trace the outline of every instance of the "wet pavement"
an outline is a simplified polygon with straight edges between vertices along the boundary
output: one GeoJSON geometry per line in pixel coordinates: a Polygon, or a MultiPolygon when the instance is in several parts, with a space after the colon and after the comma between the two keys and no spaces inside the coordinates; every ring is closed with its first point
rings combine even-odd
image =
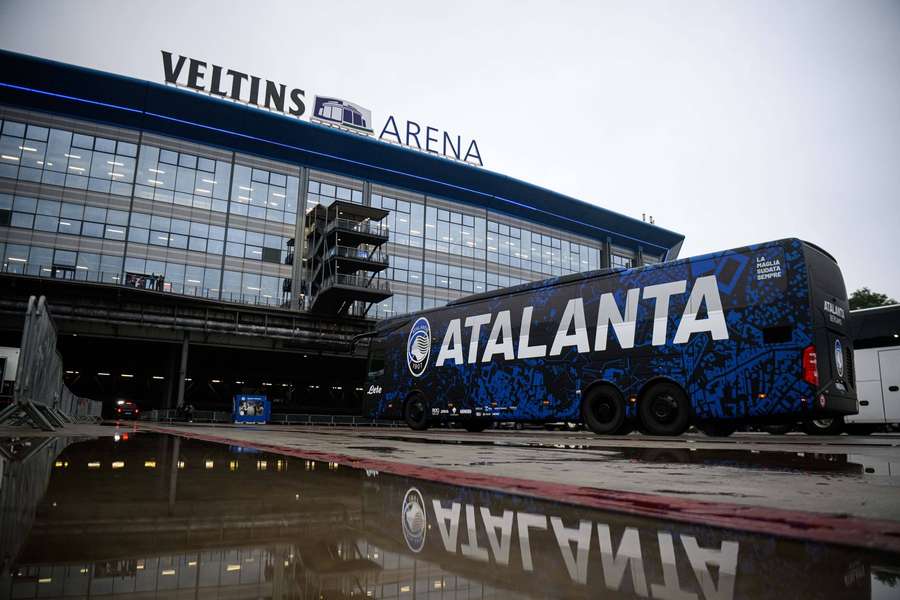
{"type": "Polygon", "coordinates": [[[635,434],[625,437],[598,436],[588,432],[563,432],[494,430],[478,434],[444,428],[415,433],[406,429],[211,425],[157,425],[159,430],[204,437],[333,455],[356,460],[379,460],[425,468],[434,468],[486,477],[514,477],[532,481],[612,491],[666,496],[701,502],[727,502],[742,506],[848,515],[870,519],[900,521],[900,435],[820,437],[797,435],[740,434],[724,440],[692,434],[675,438],[655,438],[635,434]]]}
{"type": "MultiPolygon", "coordinates": [[[[115,436],[0,439],[0,508],[0,598],[136,597],[155,598],[385,598],[648,597],[686,600],[748,598],[900,598],[900,555],[886,550],[799,540],[597,510],[567,504],[348,467],[337,463],[153,433],[115,430],[115,436]]],[[[733,463],[750,474],[757,470],[727,449],[675,450],[649,457],[643,450],[593,442],[565,450],[592,452],[620,468],[629,463],[714,465],[733,463]]],[[[867,481],[876,476],[841,451],[788,458],[761,454],[762,470],[796,477],[813,466],[819,474],[867,481]]],[[[397,435],[357,432],[354,445],[385,459],[408,452],[397,435]]],[[[471,452],[474,445],[457,444],[471,452]]]]}
{"type": "MultiPolygon", "coordinates": [[[[863,453],[849,453],[767,450],[739,448],[718,448],[694,447],[684,448],[662,447],[621,447],[601,444],[505,440],[475,439],[450,439],[435,437],[376,435],[361,434],[357,438],[393,442],[444,445],[458,445],[474,447],[546,449],[555,450],[587,450],[597,455],[593,458],[580,458],[588,462],[631,461],[677,465],[689,464],[799,473],[837,473],[873,476],[900,477],[900,462],[894,463],[868,456],[863,453]]],[[[395,446],[350,446],[349,449],[369,450],[390,455],[400,450],[395,446]]]]}

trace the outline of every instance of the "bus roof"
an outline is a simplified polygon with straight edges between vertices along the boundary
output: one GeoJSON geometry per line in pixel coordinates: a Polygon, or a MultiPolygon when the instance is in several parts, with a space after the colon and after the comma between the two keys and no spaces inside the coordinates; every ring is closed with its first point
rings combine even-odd
{"type": "Polygon", "coordinates": [[[900,303],[855,310],[850,311],[850,330],[856,347],[873,347],[871,343],[866,345],[866,341],[880,340],[879,346],[897,345],[900,334],[900,303]]]}
{"type": "Polygon", "coordinates": [[[837,263],[837,261],[833,255],[817,245],[807,241],[803,241],[803,244],[812,248],[816,250],[832,260],[833,262],[837,263]]]}

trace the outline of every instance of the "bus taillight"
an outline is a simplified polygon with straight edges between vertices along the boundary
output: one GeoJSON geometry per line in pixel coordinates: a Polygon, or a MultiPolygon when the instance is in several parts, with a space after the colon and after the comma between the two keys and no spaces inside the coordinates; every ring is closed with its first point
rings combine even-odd
{"type": "Polygon", "coordinates": [[[819,385],[819,378],[817,366],[817,357],[815,347],[813,344],[804,348],[802,361],[803,367],[803,379],[808,383],[816,387],[819,385]]]}

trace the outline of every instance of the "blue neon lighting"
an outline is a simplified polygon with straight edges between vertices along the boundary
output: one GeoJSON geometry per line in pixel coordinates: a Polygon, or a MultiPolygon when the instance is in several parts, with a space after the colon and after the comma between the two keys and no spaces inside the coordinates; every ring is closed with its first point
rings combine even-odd
{"type": "Polygon", "coordinates": [[[196,127],[254,141],[266,143],[283,148],[302,152],[392,174],[398,175],[489,198],[493,198],[506,203],[597,230],[609,234],[668,251],[668,247],[663,246],[582,221],[561,215],[507,198],[439,180],[359,161],[294,145],[267,139],[252,135],[143,110],[59,93],[2,82],[0,86],[12,89],[113,109],[120,110],[196,127]]]}

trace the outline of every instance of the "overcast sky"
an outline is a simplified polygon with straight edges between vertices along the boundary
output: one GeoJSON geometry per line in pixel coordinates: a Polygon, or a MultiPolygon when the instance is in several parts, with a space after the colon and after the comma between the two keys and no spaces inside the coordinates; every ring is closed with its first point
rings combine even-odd
{"type": "Polygon", "coordinates": [[[309,103],[315,93],[350,99],[372,110],[376,128],[390,114],[477,140],[486,167],[635,217],[651,213],[660,226],[686,234],[682,257],[793,235],[819,244],[838,258],[849,291],[864,285],[900,298],[900,1],[843,0],[712,2],[521,2],[393,2],[317,2],[85,1],[47,2],[0,0],[0,46],[12,50],[160,82],[164,81],[160,49],[182,54],[304,89],[309,103]]]}

